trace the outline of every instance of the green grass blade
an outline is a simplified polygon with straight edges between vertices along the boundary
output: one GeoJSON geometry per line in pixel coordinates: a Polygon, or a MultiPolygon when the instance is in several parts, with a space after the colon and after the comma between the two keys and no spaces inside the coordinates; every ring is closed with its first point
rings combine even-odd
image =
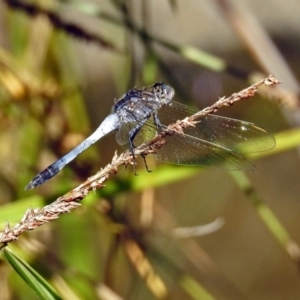
{"type": "Polygon", "coordinates": [[[39,299],[51,300],[55,300],[62,299],[53,288],[52,286],[48,284],[46,280],[40,275],[28,264],[16,255],[11,251],[6,248],[3,252],[4,257],[7,261],[21,277],[35,292],[38,295],[39,299]]]}
{"type": "Polygon", "coordinates": [[[217,299],[212,295],[199,283],[196,280],[189,276],[185,276],[180,280],[180,284],[185,291],[189,294],[192,299],[211,300],[217,299]]]}

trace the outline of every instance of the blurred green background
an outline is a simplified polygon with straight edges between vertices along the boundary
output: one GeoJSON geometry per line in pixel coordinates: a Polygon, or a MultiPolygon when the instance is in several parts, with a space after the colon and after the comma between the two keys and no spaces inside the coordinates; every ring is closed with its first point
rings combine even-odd
{"type": "MultiPolygon", "coordinates": [[[[45,206],[84,181],[110,162],[116,150],[121,153],[113,135],[108,136],[87,150],[50,181],[33,191],[24,191],[24,187],[36,174],[84,140],[110,112],[113,102],[131,88],[163,81],[173,86],[176,92],[175,100],[198,109],[211,105],[220,97],[234,93],[254,83],[255,79],[271,73],[283,83],[279,87],[266,89],[259,95],[221,110],[217,114],[253,122],[273,133],[277,141],[277,149],[249,158],[256,166],[258,171],[247,174],[222,170],[173,166],[149,160],[151,173],[146,172],[142,160],[138,160],[138,176],[134,176],[131,167],[121,167],[118,173],[107,181],[105,187],[84,199],[81,207],[33,231],[27,232],[7,247],[43,277],[63,299],[300,299],[300,234],[299,133],[300,122],[299,111],[300,40],[299,21],[300,2],[232,0],[115,1],[14,1],[4,0],[0,5],[0,230],[8,222],[13,225],[20,221],[26,209],[45,206]],[[200,229],[199,235],[188,231],[188,237],[174,236],[174,228],[200,229]]],[[[0,299],[39,299],[35,292],[47,284],[40,281],[30,285],[25,279],[31,269],[17,270],[8,253],[3,253],[0,262],[0,299]]]]}

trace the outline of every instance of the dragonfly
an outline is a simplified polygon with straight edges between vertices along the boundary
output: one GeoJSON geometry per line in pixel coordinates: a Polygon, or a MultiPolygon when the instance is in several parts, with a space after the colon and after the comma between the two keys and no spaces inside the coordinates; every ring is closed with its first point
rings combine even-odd
{"type": "MultiPolygon", "coordinates": [[[[115,132],[118,144],[128,147],[134,158],[134,149],[144,143],[151,140],[158,133],[167,129],[168,125],[195,113],[195,111],[187,106],[178,102],[172,101],[175,94],[174,88],[162,82],[147,87],[135,88],[130,90],[115,102],[111,112],[90,136],[68,153],[53,163],[34,177],[25,188],[25,190],[32,189],[46,182],[54,176],[81,153],[97,141],[111,132],[115,132]]],[[[158,160],[179,165],[204,166],[210,166],[219,165],[228,170],[247,170],[252,171],[256,168],[245,158],[243,154],[269,150],[275,147],[275,139],[269,132],[253,123],[216,115],[209,114],[200,118],[194,126],[186,128],[184,132],[174,132],[164,137],[166,143],[161,148],[157,149],[154,155],[158,160]]]]}

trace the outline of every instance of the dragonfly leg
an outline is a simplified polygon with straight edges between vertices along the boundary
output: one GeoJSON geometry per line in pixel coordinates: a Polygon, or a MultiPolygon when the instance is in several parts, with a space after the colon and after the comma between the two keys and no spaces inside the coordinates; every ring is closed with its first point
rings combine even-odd
{"type": "Polygon", "coordinates": [[[131,153],[133,157],[133,159],[134,165],[133,163],[134,174],[137,175],[136,171],[136,167],[135,158],[134,150],[136,147],[133,143],[133,141],[136,135],[140,129],[143,125],[145,123],[141,123],[143,124],[140,124],[132,130],[130,131],[128,135],[129,143],[129,150],[131,153]]]}
{"type": "Polygon", "coordinates": [[[147,164],[146,157],[145,155],[141,154],[142,159],[143,157],[144,164],[146,168],[147,172],[152,172],[152,170],[150,170],[147,164]]]}
{"type": "Polygon", "coordinates": [[[130,151],[132,155],[134,160],[135,160],[135,157],[134,150],[136,147],[133,143],[133,141],[136,135],[141,127],[140,125],[138,128],[135,128],[129,132],[128,136],[129,142],[129,151],[130,151]]]}
{"type": "MultiPolygon", "coordinates": [[[[134,139],[141,128],[145,123],[148,120],[146,119],[141,122],[134,128],[128,133],[129,145],[129,150],[131,153],[133,157],[134,164],[133,166],[134,170],[134,174],[137,175],[136,171],[135,158],[134,150],[136,147],[133,142],[134,139]]],[[[147,170],[148,170],[147,164],[146,166],[147,170]]],[[[143,157],[144,161],[146,160],[143,157]]]]}
{"type": "MultiPolygon", "coordinates": [[[[137,176],[138,175],[136,171],[136,165],[135,160],[133,164],[134,175],[137,176]]],[[[127,169],[127,165],[125,165],[126,170],[127,169]]]]}
{"type": "Polygon", "coordinates": [[[154,123],[159,130],[162,130],[162,126],[159,119],[157,115],[158,114],[154,112],[153,115],[154,123]]]}

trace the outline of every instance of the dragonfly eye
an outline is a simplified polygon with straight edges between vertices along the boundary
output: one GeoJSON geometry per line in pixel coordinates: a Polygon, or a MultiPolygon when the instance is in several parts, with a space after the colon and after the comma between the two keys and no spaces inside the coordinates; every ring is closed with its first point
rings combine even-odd
{"type": "Polygon", "coordinates": [[[164,104],[168,104],[172,99],[173,98],[175,93],[174,89],[170,86],[164,83],[164,82],[160,82],[153,85],[154,89],[158,96],[162,101],[164,104]]]}
{"type": "Polygon", "coordinates": [[[165,102],[164,100],[165,104],[168,104],[173,98],[175,94],[175,93],[174,89],[170,86],[166,84],[163,84],[162,89],[164,96],[165,102]]]}

